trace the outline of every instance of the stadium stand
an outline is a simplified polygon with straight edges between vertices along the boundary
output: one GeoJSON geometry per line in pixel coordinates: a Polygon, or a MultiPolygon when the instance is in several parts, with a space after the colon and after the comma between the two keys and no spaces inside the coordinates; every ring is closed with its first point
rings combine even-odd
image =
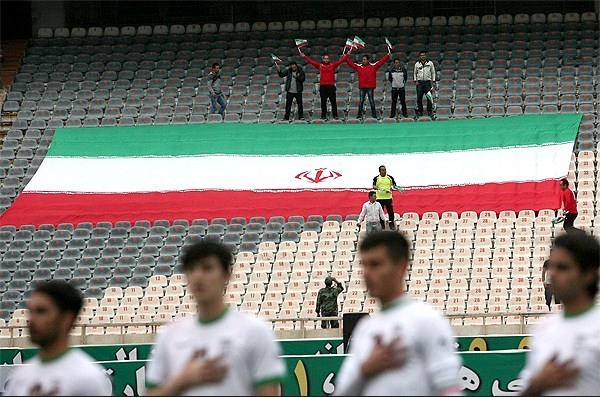
{"type": "MultiPolygon", "coordinates": [[[[282,80],[274,74],[270,53],[295,56],[292,37],[309,37],[308,54],[318,56],[324,51],[337,52],[352,29],[359,27],[367,32],[363,39],[384,53],[383,35],[394,38],[395,51],[410,70],[419,53],[408,51],[419,43],[426,44],[439,75],[435,121],[535,113],[580,112],[583,117],[567,176],[577,196],[579,215],[575,226],[600,236],[600,207],[598,203],[599,142],[598,123],[598,21],[594,13],[551,14],[416,18],[409,17],[360,20],[288,21],[283,24],[250,23],[127,27],[41,29],[29,45],[2,105],[2,116],[12,121],[0,148],[0,207],[3,212],[28,183],[45,156],[56,128],[88,126],[239,122],[280,123],[283,113],[282,80]],[[202,81],[213,61],[220,62],[229,102],[225,117],[209,114],[209,103],[202,81]],[[277,31],[279,39],[269,38],[277,31]]],[[[0,227],[0,317],[8,325],[22,325],[26,292],[36,281],[62,277],[82,290],[87,299],[79,324],[167,321],[194,313],[194,302],[185,290],[186,282],[177,264],[183,247],[205,238],[226,243],[236,257],[232,280],[225,293],[230,306],[265,317],[291,320],[273,323],[280,330],[316,327],[316,322],[293,322],[294,318],[314,316],[316,294],[328,272],[348,286],[339,299],[343,313],[377,310],[375,302],[368,298],[355,252],[364,231],[358,232],[355,214],[345,218],[332,214],[326,217],[204,219],[129,223],[75,224],[0,227]]],[[[562,231],[562,225],[553,225],[554,208],[540,211],[463,213],[396,214],[396,225],[412,244],[413,259],[407,282],[409,294],[443,310],[456,326],[535,323],[546,310],[540,266],[548,256],[552,238],[562,231]],[[524,318],[505,313],[532,313],[524,318]]],[[[355,122],[358,92],[354,75],[342,66],[338,75],[338,107],[344,121],[355,122]]],[[[310,122],[319,123],[318,75],[298,57],[294,58],[306,69],[305,115],[310,122]]],[[[376,92],[378,112],[388,112],[391,92],[389,85],[381,83],[376,92]]],[[[87,328],[86,333],[100,335],[122,332],[116,327],[87,328]]],[[[152,327],[131,325],[126,332],[139,335],[152,332],[152,327]]],[[[415,108],[416,89],[409,84],[406,94],[409,109],[415,108]]],[[[367,122],[412,122],[412,119],[382,119],[367,122]]],[[[26,328],[16,328],[18,336],[26,336],[26,328]]],[[[378,74],[378,81],[384,81],[384,67],[378,74]]]]}

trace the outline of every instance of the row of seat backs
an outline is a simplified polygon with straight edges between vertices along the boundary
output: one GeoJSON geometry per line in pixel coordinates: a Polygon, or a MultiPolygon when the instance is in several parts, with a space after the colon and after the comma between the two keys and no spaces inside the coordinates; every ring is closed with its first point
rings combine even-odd
{"type": "Polygon", "coordinates": [[[88,28],[76,27],[70,30],[64,27],[54,28],[40,28],[37,36],[42,38],[61,37],[81,37],[90,36],[94,37],[127,35],[131,36],[138,35],[198,34],[203,33],[234,32],[295,30],[304,29],[361,28],[428,26],[447,26],[511,24],[581,22],[597,20],[596,14],[592,12],[581,13],[575,13],[551,13],[547,15],[541,13],[527,14],[521,13],[514,16],[510,14],[492,15],[485,15],[480,18],[478,15],[458,16],[435,16],[431,18],[424,16],[414,18],[410,16],[401,17],[373,18],[356,18],[348,20],[342,18],[331,20],[322,20],[287,21],[283,22],[273,21],[268,23],[259,21],[251,24],[249,22],[223,23],[219,24],[213,23],[181,25],[157,25],[153,26],[145,25],[137,27],[132,26],[116,27],[92,27],[88,28]]]}

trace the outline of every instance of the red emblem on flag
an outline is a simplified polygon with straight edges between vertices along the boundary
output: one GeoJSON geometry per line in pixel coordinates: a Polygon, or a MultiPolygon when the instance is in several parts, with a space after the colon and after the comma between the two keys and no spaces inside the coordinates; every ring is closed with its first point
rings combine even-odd
{"type": "Polygon", "coordinates": [[[304,180],[313,183],[318,183],[336,179],[342,176],[342,174],[336,171],[325,168],[320,168],[306,171],[300,173],[295,176],[296,179],[304,180]]]}

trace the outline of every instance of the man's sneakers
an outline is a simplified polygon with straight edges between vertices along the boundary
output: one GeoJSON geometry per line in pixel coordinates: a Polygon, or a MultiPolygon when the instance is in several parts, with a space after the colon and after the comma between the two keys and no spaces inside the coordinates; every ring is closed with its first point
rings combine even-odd
{"type": "Polygon", "coordinates": [[[388,222],[389,230],[396,230],[395,223],[393,222],[388,222]]]}

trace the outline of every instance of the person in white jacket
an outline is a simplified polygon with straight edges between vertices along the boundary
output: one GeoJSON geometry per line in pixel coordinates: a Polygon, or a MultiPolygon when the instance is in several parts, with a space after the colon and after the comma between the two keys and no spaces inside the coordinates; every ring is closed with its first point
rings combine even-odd
{"type": "Polygon", "coordinates": [[[382,222],[385,222],[385,214],[382,207],[380,203],[376,201],[376,191],[370,191],[368,195],[369,200],[363,204],[361,212],[357,221],[359,225],[366,219],[366,230],[367,234],[377,231],[382,230],[381,226],[382,222]]]}

